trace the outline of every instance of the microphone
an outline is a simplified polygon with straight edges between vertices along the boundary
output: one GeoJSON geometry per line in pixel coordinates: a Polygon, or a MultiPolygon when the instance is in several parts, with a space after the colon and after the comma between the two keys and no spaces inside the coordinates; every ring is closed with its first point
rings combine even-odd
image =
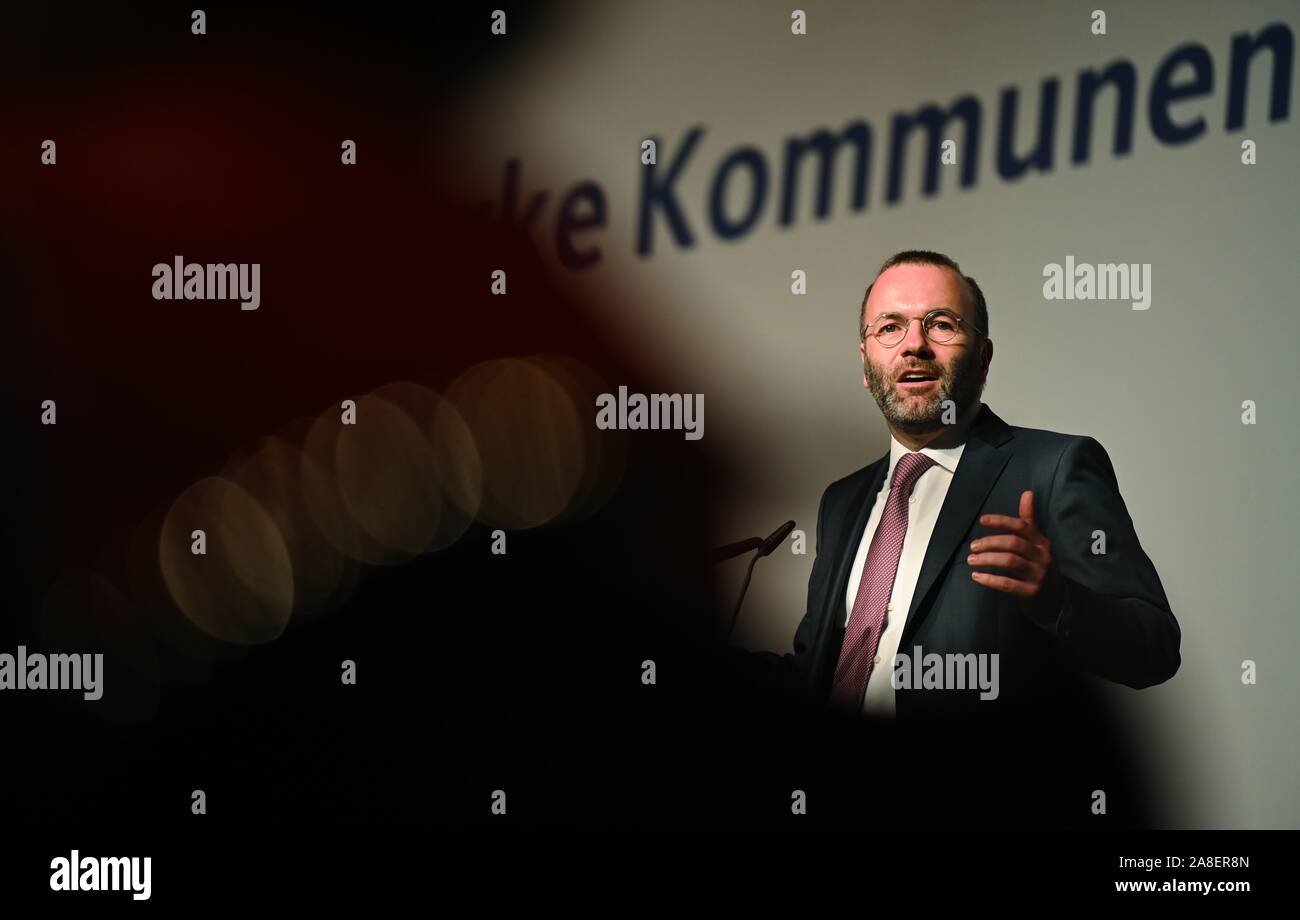
{"type": "Polygon", "coordinates": [[[712,562],[717,563],[734,557],[764,545],[765,541],[759,538],[750,538],[713,549],[710,555],[712,562]]]}
{"type": "Polygon", "coordinates": [[[769,555],[786,539],[796,526],[796,521],[790,520],[782,525],[762,542],[762,547],[759,554],[764,557],[769,555]]]}
{"type": "Polygon", "coordinates": [[[716,549],[711,553],[713,562],[723,561],[751,550],[756,550],[751,557],[747,571],[725,639],[730,641],[746,593],[749,585],[754,567],[758,559],[769,555],[786,539],[796,526],[796,522],[791,520],[784,523],[765,539],[751,538],[726,545],[716,549]]]}

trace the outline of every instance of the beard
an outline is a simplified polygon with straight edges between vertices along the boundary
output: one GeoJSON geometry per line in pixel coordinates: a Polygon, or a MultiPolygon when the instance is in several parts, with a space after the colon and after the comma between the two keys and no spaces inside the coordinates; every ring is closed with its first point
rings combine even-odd
{"type": "Polygon", "coordinates": [[[953,400],[957,419],[962,419],[969,408],[979,400],[984,384],[980,372],[980,350],[972,347],[964,357],[948,365],[932,361],[917,361],[918,368],[928,372],[939,371],[937,383],[928,393],[906,394],[895,387],[895,376],[902,368],[877,365],[868,358],[864,363],[869,388],[887,422],[899,430],[914,435],[924,435],[948,427],[943,421],[945,400],[953,400]]]}

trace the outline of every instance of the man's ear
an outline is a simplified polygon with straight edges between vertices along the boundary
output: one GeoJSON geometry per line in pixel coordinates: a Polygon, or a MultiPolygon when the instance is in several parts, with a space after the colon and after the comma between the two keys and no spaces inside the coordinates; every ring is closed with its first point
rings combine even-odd
{"type": "Polygon", "coordinates": [[[869,389],[869,385],[866,368],[866,355],[865,340],[859,345],[859,355],[863,370],[863,383],[864,387],[869,389]]]}

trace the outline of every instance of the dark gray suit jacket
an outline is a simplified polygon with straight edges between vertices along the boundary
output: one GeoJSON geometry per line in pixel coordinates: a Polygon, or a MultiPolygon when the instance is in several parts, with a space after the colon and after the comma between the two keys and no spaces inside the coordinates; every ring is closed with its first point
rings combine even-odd
{"type": "MultiPolygon", "coordinates": [[[[918,645],[924,654],[998,653],[1000,693],[993,706],[999,710],[1063,693],[1061,677],[1086,672],[1138,689],[1168,680],[1180,666],[1180,631],[1154,567],[1138,541],[1105,449],[1091,438],[1007,425],[985,405],[973,424],[925,554],[898,650],[911,656],[918,645]],[[978,523],[983,513],[1017,516],[1020,494],[1033,489],[1037,523],[1052,543],[1053,557],[1066,582],[1068,599],[1055,636],[1027,620],[1012,596],[973,582],[966,560],[971,540],[997,532],[978,523]],[[1104,534],[1105,554],[1092,552],[1098,530],[1104,534]]],[[[826,703],[843,641],[847,580],[875,498],[883,483],[889,463],[889,455],[828,486],[822,498],[817,521],[816,555],[808,589],[807,610],[795,633],[792,654],[757,653],[764,680],[794,691],[810,703],[826,703]]],[[[976,690],[896,689],[897,718],[966,711],[979,699],[976,690]]]]}

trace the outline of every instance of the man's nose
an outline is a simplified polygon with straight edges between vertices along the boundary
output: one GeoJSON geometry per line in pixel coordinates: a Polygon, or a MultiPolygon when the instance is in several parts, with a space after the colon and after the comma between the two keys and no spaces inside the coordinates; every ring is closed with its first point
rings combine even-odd
{"type": "Polygon", "coordinates": [[[919,354],[930,355],[931,353],[928,340],[924,334],[923,323],[920,319],[908,320],[907,330],[901,343],[901,355],[919,354]]]}

